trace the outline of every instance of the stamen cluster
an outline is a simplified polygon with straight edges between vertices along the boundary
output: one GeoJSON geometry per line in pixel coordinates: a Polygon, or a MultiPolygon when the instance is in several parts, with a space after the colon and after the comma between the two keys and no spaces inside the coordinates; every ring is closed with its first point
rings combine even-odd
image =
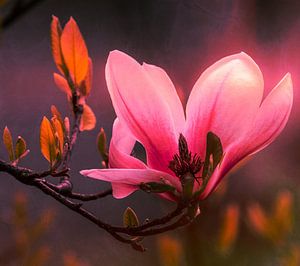
{"type": "Polygon", "coordinates": [[[176,176],[181,177],[185,174],[190,173],[194,175],[200,171],[203,165],[202,161],[201,163],[201,158],[196,154],[192,155],[188,148],[188,146],[187,142],[185,138],[181,133],[179,137],[178,146],[179,154],[175,154],[169,164],[169,168],[174,172],[176,176]]]}

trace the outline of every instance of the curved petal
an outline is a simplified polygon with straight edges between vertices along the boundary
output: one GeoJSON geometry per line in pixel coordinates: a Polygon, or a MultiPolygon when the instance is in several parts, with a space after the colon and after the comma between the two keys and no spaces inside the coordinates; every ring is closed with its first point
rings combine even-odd
{"type": "Polygon", "coordinates": [[[124,198],[128,196],[140,188],[136,187],[138,186],[125,184],[115,183],[111,183],[112,187],[112,189],[113,193],[112,193],[114,198],[119,199],[120,199],[124,198]]]}
{"type": "Polygon", "coordinates": [[[274,141],[277,136],[281,133],[287,122],[291,111],[293,100],[293,87],[290,74],[288,73],[269,94],[263,102],[258,111],[250,130],[245,134],[240,142],[233,143],[229,148],[223,159],[221,166],[217,168],[210,180],[204,192],[201,196],[201,198],[207,197],[216,187],[221,180],[227,173],[230,170],[240,161],[246,157],[255,153],[261,150],[274,141]]]}
{"type": "Polygon", "coordinates": [[[88,177],[100,180],[107,181],[112,183],[113,189],[120,189],[121,191],[114,192],[114,195],[117,195],[118,198],[127,196],[139,188],[140,183],[155,182],[164,182],[173,186],[180,192],[181,188],[180,181],[167,173],[151,169],[91,169],[89,170],[84,170],[80,171],[81,174],[88,177]]]}
{"type": "Polygon", "coordinates": [[[257,152],[265,147],[271,143],[281,132],[285,126],[289,118],[293,102],[293,86],[291,76],[288,72],[283,78],[269,94],[265,99],[260,107],[250,131],[245,138],[247,139],[244,142],[248,144],[246,149],[248,154],[252,154],[257,152]],[[249,138],[256,141],[249,142],[249,138]]]}
{"type": "Polygon", "coordinates": [[[181,101],[173,84],[166,72],[162,68],[149,64],[143,63],[142,66],[147,73],[150,77],[154,85],[159,89],[159,93],[161,93],[161,97],[167,102],[173,117],[173,120],[176,131],[182,133],[184,129],[185,122],[185,118],[183,109],[181,101]]]}
{"type": "Polygon", "coordinates": [[[158,69],[147,66],[142,66],[131,57],[119,51],[113,51],[109,55],[105,70],[107,85],[115,110],[120,121],[126,125],[136,139],[143,144],[147,153],[147,159],[149,166],[160,170],[167,171],[167,167],[173,155],[177,152],[178,126],[179,122],[174,121],[179,118],[173,116],[172,110],[182,108],[181,104],[177,107],[178,97],[174,88],[170,85],[170,81],[165,73],[158,69]]]}
{"type": "Polygon", "coordinates": [[[136,141],[127,128],[120,122],[117,117],[114,122],[111,143],[110,141],[109,156],[109,164],[111,168],[146,168],[146,166],[143,162],[132,156],[130,156],[136,141]]]}
{"type": "Polygon", "coordinates": [[[217,62],[207,69],[200,77],[194,86],[188,99],[186,115],[187,115],[187,123],[185,131],[185,135],[192,151],[199,154],[203,158],[204,156],[206,135],[209,130],[219,136],[225,149],[249,128],[249,124],[253,121],[254,116],[257,112],[263,96],[263,78],[260,69],[252,59],[244,53],[241,53],[226,57],[217,62]]]}

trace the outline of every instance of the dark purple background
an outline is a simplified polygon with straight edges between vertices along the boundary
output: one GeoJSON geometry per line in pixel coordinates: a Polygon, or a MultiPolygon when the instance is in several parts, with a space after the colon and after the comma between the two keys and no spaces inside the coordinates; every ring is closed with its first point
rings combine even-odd
{"type": "MultiPolygon", "coordinates": [[[[46,0],[2,32],[0,43],[0,81],[1,99],[0,128],[9,127],[14,137],[22,135],[26,140],[31,152],[22,165],[42,170],[47,167],[47,162],[42,157],[39,150],[39,127],[42,117],[50,114],[50,105],[54,103],[65,116],[69,114],[66,98],[55,86],[52,79],[52,73],[56,71],[50,51],[49,28],[52,13],[58,16],[63,24],[72,16],[76,19],[83,35],[94,63],[94,84],[92,94],[88,101],[97,116],[97,125],[95,131],[82,133],[73,155],[72,168],[75,190],[85,192],[94,192],[107,188],[108,184],[92,181],[79,175],[77,170],[99,167],[100,158],[96,151],[95,138],[102,125],[110,136],[112,123],[115,116],[104,80],[104,68],[108,52],[117,49],[127,52],[138,60],[158,65],[166,69],[176,86],[184,90],[186,97],[200,73],[213,62],[226,55],[244,50],[258,62],[266,72],[267,77],[266,86],[270,89],[290,67],[293,75],[299,73],[297,64],[289,64],[290,50],[285,41],[288,40],[294,51],[293,63],[297,62],[299,31],[290,31],[298,24],[300,5],[298,1],[239,1],[220,0],[194,1],[159,0],[143,1],[139,0],[131,1],[82,1],[46,0]],[[275,60],[275,65],[269,64],[275,60]]],[[[52,207],[57,210],[57,216],[48,240],[53,252],[52,265],[56,265],[62,250],[71,250],[96,265],[125,265],[153,265],[157,263],[153,238],[146,241],[149,251],[144,254],[140,254],[119,243],[87,221],[58,204],[37,190],[26,187],[7,175],[1,173],[0,194],[0,216],[8,218],[12,197],[16,191],[24,191],[29,195],[30,213],[34,218],[41,209],[52,207]]],[[[272,146],[255,157],[241,170],[230,176],[230,192],[233,200],[242,202],[257,197],[262,197],[263,191],[299,177],[299,116],[295,105],[288,128],[272,146]]],[[[142,218],[157,216],[172,205],[154,197],[139,192],[122,201],[110,198],[87,204],[106,220],[116,223],[122,223],[121,212],[128,206],[132,206],[142,218]]],[[[10,235],[9,226],[4,222],[0,222],[0,248],[6,245],[10,235]]],[[[3,147],[1,148],[0,158],[8,158],[3,147]]]]}

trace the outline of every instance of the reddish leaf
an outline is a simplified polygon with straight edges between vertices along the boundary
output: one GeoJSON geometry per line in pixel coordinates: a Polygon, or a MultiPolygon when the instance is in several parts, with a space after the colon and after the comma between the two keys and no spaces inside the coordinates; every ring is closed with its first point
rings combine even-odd
{"type": "Polygon", "coordinates": [[[57,157],[57,151],[54,134],[50,121],[45,117],[44,116],[40,127],[40,148],[43,155],[50,163],[52,167],[57,157]]]}
{"type": "Polygon", "coordinates": [[[88,130],[92,130],[95,127],[96,123],[96,119],[95,115],[92,110],[89,106],[85,104],[84,106],[83,113],[81,120],[80,127],[80,131],[88,130]]]}
{"type": "Polygon", "coordinates": [[[86,96],[88,96],[90,93],[92,85],[93,69],[93,64],[91,58],[89,58],[89,61],[88,70],[87,74],[85,78],[80,85],[79,88],[81,95],[86,96]]]}
{"type": "Polygon", "coordinates": [[[79,85],[85,78],[87,74],[88,70],[88,51],[84,40],[79,29],[75,20],[71,17],[67,24],[65,26],[61,36],[61,48],[64,60],[70,74],[75,84],[79,85]]]}
{"type": "Polygon", "coordinates": [[[66,93],[68,97],[71,97],[72,95],[72,93],[67,81],[64,77],[56,73],[53,73],[54,81],[57,87],[65,93],[66,93]]]}
{"type": "Polygon", "coordinates": [[[16,143],[15,149],[15,153],[16,159],[18,159],[22,157],[22,156],[26,151],[26,141],[20,136],[19,136],[16,143]]]}
{"type": "Polygon", "coordinates": [[[14,161],[14,153],[12,137],[10,132],[8,128],[9,127],[5,127],[4,131],[3,132],[3,141],[7,151],[9,155],[9,159],[11,162],[14,161]]]}
{"type": "Polygon", "coordinates": [[[56,16],[52,16],[51,29],[50,27],[51,46],[52,53],[54,60],[54,61],[57,67],[60,71],[60,72],[64,74],[64,62],[61,51],[61,47],[60,40],[62,32],[62,29],[59,20],[56,16]]]}
{"type": "Polygon", "coordinates": [[[51,120],[52,127],[54,128],[55,134],[56,135],[58,139],[58,143],[57,147],[58,147],[61,155],[63,153],[64,141],[64,133],[62,125],[58,118],[55,115],[51,120]]]}
{"type": "Polygon", "coordinates": [[[54,117],[55,115],[57,119],[62,123],[63,123],[62,117],[61,114],[58,110],[56,106],[55,105],[51,105],[51,112],[54,117]]]}

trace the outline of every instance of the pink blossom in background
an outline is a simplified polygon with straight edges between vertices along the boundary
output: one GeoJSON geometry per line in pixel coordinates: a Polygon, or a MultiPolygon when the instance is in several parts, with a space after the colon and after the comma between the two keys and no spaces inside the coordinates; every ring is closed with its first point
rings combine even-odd
{"type": "MultiPolygon", "coordinates": [[[[182,189],[180,179],[169,169],[169,164],[174,155],[178,153],[178,140],[180,132],[185,137],[192,155],[197,154],[204,161],[206,146],[206,135],[210,131],[216,134],[221,140],[225,154],[221,164],[217,167],[200,197],[205,198],[213,191],[228,171],[244,158],[261,150],[273,141],[280,133],[286,124],[291,110],[293,98],[293,88],[290,73],[286,74],[282,79],[262,102],[264,83],[261,71],[254,61],[245,52],[225,57],[206,69],[196,82],[188,99],[185,113],[175,88],[165,71],[158,67],[144,63],[141,65],[128,55],[119,51],[112,51],[109,56],[106,66],[106,80],[108,88],[117,117],[114,123],[112,140],[110,146],[109,157],[110,169],[100,169],[82,170],[81,174],[93,178],[111,182],[114,198],[123,198],[137,190],[142,182],[163,182],[175,187],[179,193],[182,189]],[[147,164],[130,155],[136,141],[140,142],[144,146],[147,156],[147,164]]],[[[163,192],[162,197],[172,199],[171,195],[163,192]]],[[[200,185],[196,181],[194,190],[200,185]]]]}

